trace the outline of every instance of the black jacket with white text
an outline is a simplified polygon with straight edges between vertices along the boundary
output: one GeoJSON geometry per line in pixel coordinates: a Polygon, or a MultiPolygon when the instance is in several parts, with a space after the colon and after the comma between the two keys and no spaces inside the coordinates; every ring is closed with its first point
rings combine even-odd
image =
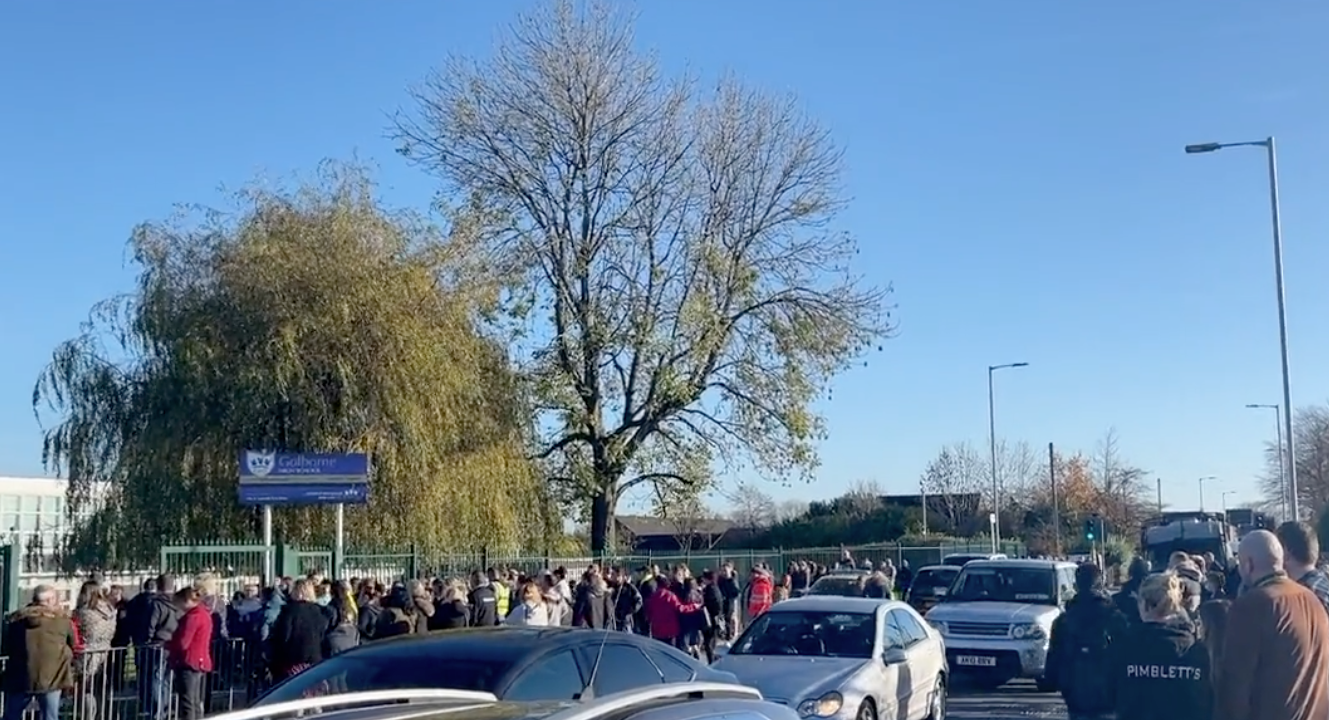
{"type": "Polygon", "coordinates": [[[1214,691],[1208,650],[1197,641],[1192,626],[1178,618],[1174,623],[1145,622],[1134,626],[1121,643],[1114,643],[1113,683],[1114,703],[1118,718],[1134,720],[1210,720],[1214,691]]]}

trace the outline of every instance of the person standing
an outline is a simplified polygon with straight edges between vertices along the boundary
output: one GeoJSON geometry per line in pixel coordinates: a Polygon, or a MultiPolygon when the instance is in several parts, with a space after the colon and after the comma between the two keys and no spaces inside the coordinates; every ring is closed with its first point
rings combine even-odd
{"type": "Polygon", "coordinates": [[[174,691],[178,704],[178,716],[180,720],[198,720],[203,714],[208,675],[213,669],[211,648],[215,626],[212,609],[205,604],[201,592],[196,587],[190,586],[175,592],[174,599],[181,612],[176,630],[166,646],[168,661],[174,675],[174,691]]]}
{"type": "Polygon", "coordinates": [[[1249,533],[1239,544],[1238,564],[1245,590],[1231,605],[1221,659],[1215,716],[1217,720],[1323,720],[1329,716],[1329,615],[1314,593],[1288,577],[1284,569],[1284,551],[1276,536],[1265,529],[1249,533]]]}
{"type": "Polygon", "coordinates": [[[10,615],[6,623],[1,651],[8,657],[3,676],[4,701],[3,720],[22,720],[25,710],[34,699],[38,701],[42,720],[59,720],[62,692],[73,687],[72,659],[75,642],[73,626],[70,615],[61,608],[54,588],[43,585],[35,589],[31,604],[10,615]]]}
{"type": "Polygon", "coordinates": [[[1058,689],[1066,704],[1068,714],[1072,719],[1096,717],[1109,714],[1114,710],[1112,675],[1113,644],[1122,640],[1129,626],[1114,602],[1104,592],[1100,567],[1090,563],[1082,563],[1075,570],[1075,596],[1067,603],[1065,612],[1052,623],[1044,676],[1048,683],[1058,689]]]}
{"type": "Polygon", "coordinates": [[[1315,566],[1320,553],[1319,545],[1315,530],[1305,522],[1288,521],[1277,527],[1276,535],[1284,550],[1284,564],[1285,570],[1290,578],[1313,592],[1323,605],[1329,610],[1329,575],[1315,566]]]}

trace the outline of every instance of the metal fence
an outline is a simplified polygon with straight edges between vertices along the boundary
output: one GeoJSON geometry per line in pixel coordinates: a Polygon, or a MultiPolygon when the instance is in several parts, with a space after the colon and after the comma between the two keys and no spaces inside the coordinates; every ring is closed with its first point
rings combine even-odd
{"type": "MultiPolygon", "coordinates": [[[[56,694],[61,720],[171,720],[179,715],[180,698],[162,646],[143,646],[81,651],[75,655],[73,664],[74,686],[56,694]]],[[[247,707],[267,685],[267,681],[258,671],[261,667],[257,654],[242,640],[219,639],[213,643],[213,671],[207,675],[203,695],[203,714],[210,715],[247,707]]],[[[23,717],[27,720],[42,720],[43,695],[30,695],[23,717]]],[[[0,687],[0,705],[8,715],[10,698],[0,687]]],[[[7,670],[8,658],[0,656],[0,672],[7,670]]]]}
{"type": "MultiPolygon", "coordinates": [[[[512,568],[525,573],[562,566],[570,570],[583,568],[598,559],[589,554],[570,556],[491,553],[487,552],[431,555],[413,547],[382,551],[348,551],[339,568],[334,568],[332,553],[324,549],[280,546],[273,548],[278,575],[297,576],[315,572],[349,578],[373,578],[386,584],[401,579],[465,575],[473,570],[494,567],[512,568]]],[[[759,563],[781,572],[797,559],[830,566],[839,561],[847,548],[857,561],[870,560],[876,565],[889,558],[897,567],[906,563],[915,568],[939,563],[945,555],[956,553],[986,553],[992,549],[989,541],[970,542],[945,542],[928,545],[904,545],[889,543],[858,546],[786,549],[716,549],[686,552],[617,554],[602,557],[597,560],[633,569],[644,566],[686,564],[696,572],[728,562],[743,574],[759,563]]],[[[163,547],[161,570],[181,577],[209,571],[216,574],[227,586],[259,580],[264,562],[264,545],[163,547]]],[[[1023,553],[1023,546],[1015,541],[1001,544],[1000,551],[1014,556],[1023,553]]]]}

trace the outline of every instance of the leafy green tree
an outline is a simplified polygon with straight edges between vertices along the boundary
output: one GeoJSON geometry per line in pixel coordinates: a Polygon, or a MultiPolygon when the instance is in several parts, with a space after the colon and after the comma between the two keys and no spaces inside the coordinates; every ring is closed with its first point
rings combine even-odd
{"type": "Polygon", "coordinates": [[[482,198],[496,223],[484,236],[493,266],[511,281],[506,307],[522,342],[515,357],[534,389],[541,420],[537,455],[564,470],[553,473],[589,510],[593,551],[606,548],[617,501],[629,488],[655,482],[695,482],[680,466],[746,463],[769,478],[810,478],[824,426],[813,407],[831,380],[887,333],[886,291],[864,285],[850,268],[858,246],[834,225],[844,201],[840,185],[841,156],[824,129],[804,115],[793,100],[757,92],[729,78],[705,92],[688,78],[666,78],[651,57],[634,51],[632,23],[606,1],[588,7],[561,0],[516,21],[487,62],[457,58],[412,91],[415,106],[395,123],[402,154],[441,178],[447,196],[482,198]]]}
{"type": "MultiPolygon", "coordinates": [[[[34,408],[59,416],[45,434],[44,461],[69,477],[72,510],[102,507],[72,538],[68,565],[151,563],[162,542],[254,538],[259,510],[237,504],[238,453],[242,448],[369,452],[373,460],[371,502],[347,511],[348,532],[355,541],[394,544],[414,541],[432,549],[515,548],[557,523],[544,514],[543,489],[527,457],[531,417],[502,348],[477,333],[474,317],[494,297],[490,288],[464,285],[459,278],[474,274],[467,224],[455,224],[448,237],[418,216],[381,208],[368,175],[358,168],[329,163],[311,183],[289,193],[254,187],[239,193],[230,212],[202,211],[136,227],[128,244],[140,271],[136,291],[98,304],[79,335],[58,347],[34,390],[34,408]]],[[[276,510],[277,531],[291,542],[326,542],[331,536],[332,511],[324,506],[276,510]]]]}

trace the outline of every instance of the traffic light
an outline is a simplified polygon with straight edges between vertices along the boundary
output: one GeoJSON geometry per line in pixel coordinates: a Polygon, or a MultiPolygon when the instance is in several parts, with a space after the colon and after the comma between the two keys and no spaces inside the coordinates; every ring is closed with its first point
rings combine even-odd
{"type": "Polygon", "coordinates": [[[1092,519],[1086,519],[1084,525],[1084,531],[1085,539],[1092,542],[1096,539],[1096,522],[1092,519]]]}

